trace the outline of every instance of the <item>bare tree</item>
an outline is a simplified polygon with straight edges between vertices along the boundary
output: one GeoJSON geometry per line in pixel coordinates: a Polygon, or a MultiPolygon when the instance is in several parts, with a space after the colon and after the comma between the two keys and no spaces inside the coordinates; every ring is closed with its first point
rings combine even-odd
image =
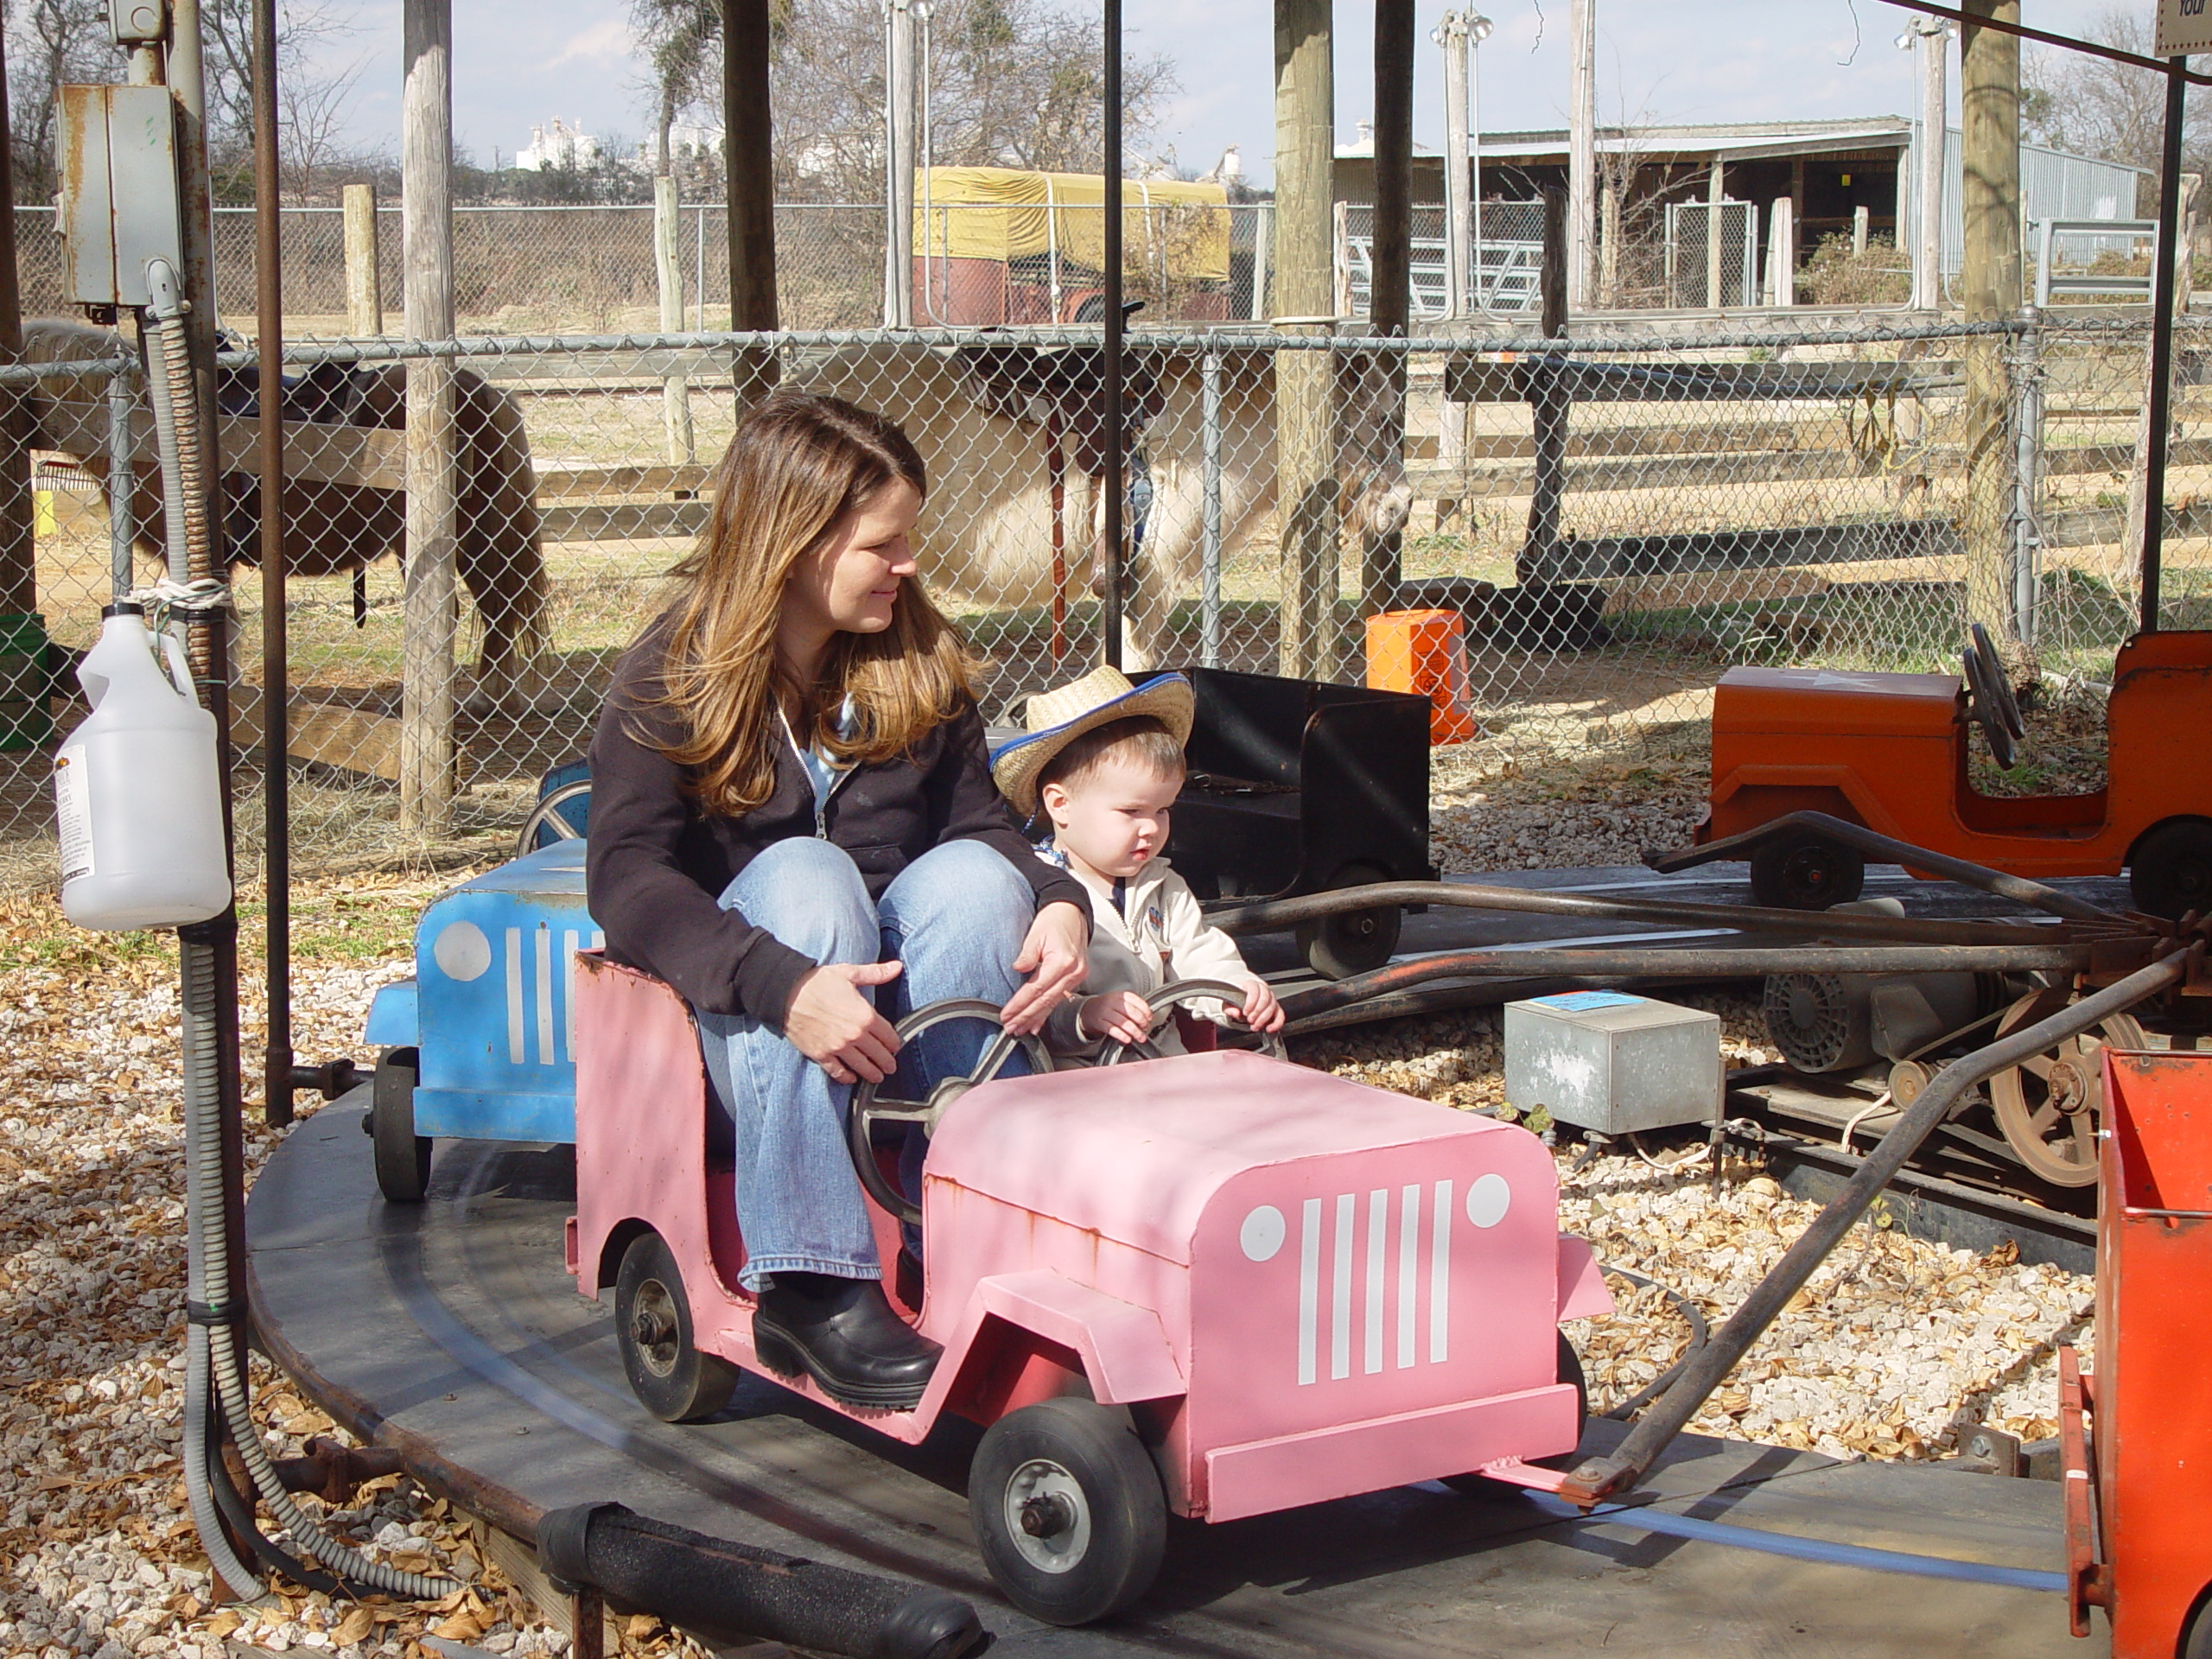
{"type": "Polygon", "coordinates": [[[10,62],[10,158],[17,200],[29,206],[51,200],[58,188],[56,149],[59,86],[73,82],[113,80],[120,78],[124,60],[109,39],[105,0],[20,0],[9,10],[7,48],[10,62]]]}
{"type": "MultiPolygon", "coordinates": [[[[2156,175],[2161,156],[2166,86],[2164,75],[2084,54],[2055,50],[2031,52],[2023,63],[2023,127],[2025,138],[2075,154],[2148,168],[2152,175],[2136,206],[2142,213],[2155,212],[2156,175]]],[[[2135,12],[2115,6],[2106,9],[2084,30],[2085,39],[2147,56],[2152,45],[2149,24],[2135,12]]],[[[2205,116],[2212,107],[2203,89],[2190,90],[2184,135],[2184,170],[2203,173],[2212,162],[2212,150],[2203,137],[2205,116]]]]}
{"type": "MultiPolygon", "coordinates": [[[[1102,40],[1089,9],[1064,8],[1053,0],[937,0],[930,31],[933,153],[939,164],[1005,166],[1039,170],[1096,171],[1103,156],[1102,40]]],[[[882,190],[885,27],[880,0],[785,0],[772,18],[772,64],[779,197],[786,200],[876,200],[882,190]]],[[[633,0],[632,18],[650,62],[661,137],[656,156],[669,168],[667,132],[685,111],[711,105],[719,86],[720,13],[718,0],[633,0]]],[[[1157,55],[1125,60],[1124,135],[1135,148],[1155,129],[1164,102],[1179,89],[1172,64],[1157,55]]]]}

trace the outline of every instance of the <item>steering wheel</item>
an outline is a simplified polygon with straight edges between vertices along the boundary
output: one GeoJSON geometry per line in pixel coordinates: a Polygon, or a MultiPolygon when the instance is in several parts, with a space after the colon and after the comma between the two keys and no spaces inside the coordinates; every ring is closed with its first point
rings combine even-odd
{"type": "MultiPolygon", "coordinates": [[[[851,1090],[846,1116],[847,1144],[857,1178],[870,1198],[902,1223],[919,1224],[920,1207],[886,1179],[875,1157],[873,1132],[877,1122],[918,1124],[925,1134],[933,1134],[946,1109],[969,1089],[996,1076],[1010,1057],[1018,1052],[1028,1054],[1033,1070],[1040,1074],[1052,1071],[1051,1057],[1039,1037],[1017,1035],[1001,1028],[982,1050],[969,1074],[940,1079],[920,1103],[879,1095],[880,1084],[862,1080],[851,1090]]],[[[997,1025],[1001,1011],[997,1005],[978,999],[942,1001],[913,1011],[894,1027],[903,1046],[935,1026],[955,1020],[983,1020],[997,1025]]]]}
{"type": "MultiPolygon", "coordinates": [[[[1184,1003],[1211,1000],[1240,1007],[1245,994],[1243,988],[1217,981],[1192,979],[1171,982],[1153,992],[1147,999],[1155,1017],[1184,1003]]],[[[1158,1058],[1160,1051],[1149,1040],[1129,1046],[1108,1037],[1097,1064],[1112,1066],[1129,1058],[1158,1058]]],[[[1255,1033],[1261,1037],[1262,1051],[1276,1059],[1287,1060],[1287,1050],[1280,1033],[1255,1033]]]]}
{"type": "Polygon", "coordinates": [[[531,851],[534,839],[540,828],[552,828],[557,839],[581,839],[575,830],[557,810],[573,799],[589,795],[592,786],[589,779],[579,779],[556,788],[537,802],[518,831],[514,856],[520,857],[531,851]]]}
{"type": "Polygon", "coordinates": [[[2025,722],[2003,670],[2001,661],[1985,626],[1977,621],[1970,627],[1971,639],[1963,655],[1964,676],[1969,693],[1968,717],[1983,726],[1993,758],[2001,768],[2009,769],[2017,762],[2018,741],[2025,737],[2025,722]]]}

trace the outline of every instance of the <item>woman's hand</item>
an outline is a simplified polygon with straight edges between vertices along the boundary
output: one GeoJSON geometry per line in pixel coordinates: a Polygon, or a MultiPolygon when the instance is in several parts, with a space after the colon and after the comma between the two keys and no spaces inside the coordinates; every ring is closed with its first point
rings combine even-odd
{"type": "Polygon", "coordinates": [[[1037,912],[1013,966],[1016,973],[1030,976],[1029,980],[1001,1011],[1003,1027],[1017,1034],[1031,1034],[1041,1028],[1053,1007],[1078,989],[1087,972],[1088,924],[1082,908],[1070,900],[1052,902],[1037,912]]]}
{"type": "Polygon", "coordinates": [[[893,1071],[901,1042],[895,1030],[860,988],[883,984],[899,976],[903,964],[893,961],[876,963],[830,963],[816,967],[799,980],[786,1012],[783,1031],[787,1040],[822,1067],[833,1083],[880,1082],[893,1071]]]}
{"type": "Polygon", "coordinates": [[[1086,999],[1079,1008],[1077,1034],[1088,1041],[1108,1038],[1132,1046],[1147,1039],[1154,1014],[1148,1001],[1133,990],[1104,993],[1086,999]]]}
{"type": "Polygon", "coordinates": [[[1272,1033],[1281,1031],[1286,1022],[1285,1011],[1268,982],[1255,976],[1247,982],[1247,994],[1241,1009],[1226,1010],[1234,1017],[1239,1018],[1247,1027],[1258,1032],[1272,1033]]]}

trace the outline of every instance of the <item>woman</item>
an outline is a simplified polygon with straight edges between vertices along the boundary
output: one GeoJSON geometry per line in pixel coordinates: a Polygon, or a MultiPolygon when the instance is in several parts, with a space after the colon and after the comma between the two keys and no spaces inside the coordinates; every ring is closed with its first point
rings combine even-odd
{"type": "MultiPolygon", "coordinates": [[[[842,1129],[849,1089],[888,1077],[901,1063],[890,1016],[948,997],[982,998],[1000,1006],[1007,1029],[1030,1033],[1082,982],[1089,928],[1082,892],[1071,879],[1033,856],[992,782],[964,645],[917,583],[910,539],[927,483],[916,450],[892,423],[832,397],[783,391],[747,415],[716,471],[714,517],[696,552],[677,569],[680,595],[621,659],[593,743],[588,899],[612,957],[666,979],[696,1009],[709,1077],[736,1130],[736,1201],[747,1256],[741,1282],[760,1296],[753,1329],[762,1359],[850,1404],[903,1408],[918,1403],[938,1352],[893,1310],[842,1129]]],[[[983,1037],[973,1025],[918,1044],[922,1084],[971,1059],[983,1037]]]]}

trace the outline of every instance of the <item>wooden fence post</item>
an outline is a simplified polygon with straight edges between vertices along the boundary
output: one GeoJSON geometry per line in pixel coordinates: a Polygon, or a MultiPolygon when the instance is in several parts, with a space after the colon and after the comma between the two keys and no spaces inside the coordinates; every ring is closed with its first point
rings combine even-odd
{"type": "MultiPolygon", "coordinates": [[[[1338,506],[1334,450],[1335,354],[1332,351],[1279,351],[1274,357],[1277,502],[1282,565],[1278,651],[1280,672],[1288,677],[1332,680],[1338,672],[1338,506]]],[[[1333,328],[1332,239],[1333,99],[1332,0],[1274,0],[1277,142],[1274,274],[1280,326],[1303,335],[1327,335],[1333,328]]]]}
{"type": "MultiPolygon", "coordinates": [[[[2024,299],[2019,156],[2019,41],[2016,36],[1969,22],[1961,35],[1961,122],[1963,249],[1961,296],[1967,321],[1985,322],[2016,317],[2024,299]]],[[[2011,623],[2014,452],[2011,428],[2012,391],[2005,339],[1980,335],[1962,342],[1966,372],[1965,432],[1967,492],[1960,521],[1966,544],[1966,620],[1981,622],[2002,641],[2015,676],[2024,671],[2028,654],[2011,623]]],[[[1965,0],[1967,12],[2015,24],[2020,17],[2019,0],[1965,0]]]]}
{"type": "MultiPolygon", "coordinates": [[[[457,476],[451,362],[435,358],[410,360],[406,374],[406,565],[404,579],[401,815],[403,827],[428,834],[444,830],[450,820],[455,777],[455,548],[457,476]]],[[[451,201],[451,0],[404,0],[403,183],[405,327],[410,340],[442,340],[454,334],[451,201]]]]}
{"type": "Polygon", "coordinates": [[[375,186],[369,184],[349,184],[343,187],[342,205],[348,333],[356,337],[375,337],[384,333],[384,321],[380,274],[380,252],[375,186]]]}

